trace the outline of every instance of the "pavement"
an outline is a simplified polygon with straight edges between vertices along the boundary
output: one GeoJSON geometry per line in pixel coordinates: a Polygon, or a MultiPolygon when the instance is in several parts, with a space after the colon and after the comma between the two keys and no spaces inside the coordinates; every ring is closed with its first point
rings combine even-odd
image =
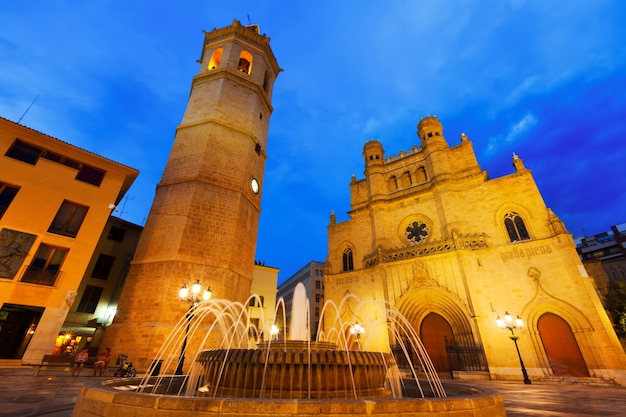
{"type": "MultiPolygon", "coordinates": [[[[467,385],[495,390],[503,396],[508,417],[538,416],[559,417],[601,416],[608,417],[626,416],[626,387],[607,385],[587,385],[582,383],[548,382],[534,382],[530,385],[526,385],[521,382],[499,381],[462,381],[467,385]]],[[[110,378],[115,369],[108,368],[106,377],[94,377],[91,369],[86,369],[77,377],[71,377],[70,372],[58,369],[41,371],[39,375],[35,376],[36,368],[22,367],[20,368],[0,368],[0,416],[13,417],[70,417],[79,391],[84,384],[110,378]]]]}

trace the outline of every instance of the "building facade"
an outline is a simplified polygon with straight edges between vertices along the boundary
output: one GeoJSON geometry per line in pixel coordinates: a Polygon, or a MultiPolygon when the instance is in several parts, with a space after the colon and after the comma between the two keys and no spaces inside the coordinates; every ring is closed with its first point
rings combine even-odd
{"type": "MultiPolygon", "coordinates": [[[[333,214],[330,219],[325,281],[326,299],[340,299],[347,293],[397,307],[417,331],[437,370],[460,376],[477,375],[494,378],[521,379],[520,362],[508,330],[499,328],[495,321],[506,313],[522,318],[524,326],[514,330],[522,357],[531,379],[559,377],[596,378],[626,383],[626,358],[592,282],[578,256],[574,242],[561,221],[546,205],[532,175],[517,155],[513,156],[514,173],[491,180],[478,164],[471,141],[463,133],[457,146],[449,146],[443,135],[443,127],[436,117],[428,116],[419,122],[417,131],[422,145],[394,156],[385,156],[381,142],[373,140],[364,145],[365,179],[353,177],[350,185],[351,207],[348,221],[338,222],[333,214]],[[465,359],[453,364],[450,352],[464,352],[465,359]]],[[[361,346],[376,345],[384,338],[394,345],[393,335],[370,332],[364,334],[361,346]]],[[[367,323],[366,317],[351,317],[344,311],[342,321],[367,323]]],[[[379,325],[385,318],[385,314],[373,314],[369,319],[379,325]]]]}
{"type": "Polygon", "coordinates": [[[0,120],[0,359],[20,359],[25,364],[40,363],[43,355],[53,353],[55,342],[75,298],[91,257],[113,207],[118,204],[137,176],[138,171],[5,119],[0,120]]]}
{"type": "MultiPolygon", "coordinates": [[[[283,315],[279,304],[278,326],[282,331],[283,335],[287,332],[291,323],[291,318],[293,306],[293,297],[295,289],[298,284],[302,284],[305,289],[305,293],[309,303],[307,311],[307,306],[303,305],[294,306],[302,313],[306,312],[309,318],[308,323],[311,340],[316,340],[320,322],[321,312],[324,305],[324,263],[313,260],[304,266],[294,274],[278,286],[277,300],[284,299],[284,314],[285,320],[282,319],[283,315]]],[[[286,334],[288,339],[290,334],[286,334]]]]}
{"type": "Polygon", "coordinates": [[[576,238],[577,250],[580,257],[585,264],[595,261],[599,261],[606,272],[608,279],[613,280],[626,280],[626,223],[622,223],[617,225],[611,226],[611,230],[600,233],[590,236],[585,236],[576,238]]]}
{"type": "MultiPolygon", "coordinates": [[[[143,227],[114,216],[110,216],[89,263],[85,274],[78,288],[76,297],[69,311],[55,345],[55,352],[64,353],[71,351],[79,351],[84,345],[89,347],[90,356],[95,356],[99,350],[104,331],[111,323],[117,309],[117,304],[143,227]]],[[[117,354],[126,354],[129,352],[113,352],[117,354]]]]}
{"type": "Polygon", "coordinates": [[[273,110],[271,102],[274,81],[281,71],[269,45],[269,38],[261,34],[257,25],[243,26],[235,20],[231,26],[205,33],[199,72],[193,79],[187,107],[181,123],[177,128],[172,148],[136,251],[114,320],[105,335],[104,343],[115,351],[127,346],[133,346],[133,363],[140,368],[146,369],[175,323],[184,315],[187,307],[178,299],[179,288],[199,281],[211,287],[213,298],[244,302],[249,298],[253,274],[264,171],[269,120],[273,110]],[[146,300],[146,288],[152,291],[146,300]]]}
{"type": "Polygon", "coordinates": [[[272,328],[274,324],[274,315],[276,303],[278,275],[280,270],[278,268],[267,266],[261,262],[255,262],[253,272],[253,279],[251,287],[251,295],[248,305],[248,314],[251,326],[255,330],[250,335],[250,348],[256,347],[256,341],[268,341],[272,336],[272,328]]]}

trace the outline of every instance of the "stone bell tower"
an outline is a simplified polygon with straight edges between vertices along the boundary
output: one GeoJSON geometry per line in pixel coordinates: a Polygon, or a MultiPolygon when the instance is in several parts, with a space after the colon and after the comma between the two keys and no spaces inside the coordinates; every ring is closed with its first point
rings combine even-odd
{"type": "Polygon", "coordinates": [[[107,328],[102,346],[111,346],[113,354],[126,353],[140,367],[152,359],[173,326],[189,307],[177,297],[182,284],[191,285],[199,279],[203,284],[211,287],[214,297],[243,302],[249,296],[255,256],[269,120],[273,110],[271,100],[274,81],[281,70],[269,45],[270,38],[260,34],[258,25],[242,26],[236,19],[231,26],[205,33],[199,72],[193,79],[188,104],[181,123],[177,128],[173,145],[123,290],[113,324],[107,328]]]}

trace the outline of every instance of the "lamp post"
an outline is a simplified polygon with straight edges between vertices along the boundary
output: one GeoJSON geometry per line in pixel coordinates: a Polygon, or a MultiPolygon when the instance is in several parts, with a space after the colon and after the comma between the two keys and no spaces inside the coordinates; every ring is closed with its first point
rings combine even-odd
{"type": "Polygon", "coordinates": [[[359,350],[361,350],[360,341],[361,336],[364,332],[365,334],[365,329],[361,324],[357,323],[350,327],[350,333],[354,336],[355,340],[355,342],[359,348],[359,350]]]}
{"type": "Polygon", "coordinates": [[[529,378],[520,353],[517,342],[519,336],[515,334],[514,329],[523,327],[523,322],[519,315],[514,319],[512,317],[508,312],[505,312],[504,317],[505,318],[497,317],[496,322],[499,327],[508,329],[512,334],[508,337],[513,341],[515,345],[524,379],[524,384],[532,384],[529,378]]]}
{"type": "Polygon", "coordinates": [[[278,340],[279,329],[277,325],[275,324],[273,324],[270,329],[270,331],[271,341],[275,341],[278,340]]]}
{"type": "Polygon", "coordinates": [[[209,300],[212,294],[210,286],[208,287],[202,292],[202,285],[198,279],[191,287],[191,293],[186,283],[182,286],[179,292],[179,296],[182,301],[189,302],[190,304],[188,311],[186,314],[187,324],[185,334],[177,367],[175,373],[177,375],[183,375],[183,367],[188,337],[190,329],[190,325],[195,307],[200,300],[209,300]]]}

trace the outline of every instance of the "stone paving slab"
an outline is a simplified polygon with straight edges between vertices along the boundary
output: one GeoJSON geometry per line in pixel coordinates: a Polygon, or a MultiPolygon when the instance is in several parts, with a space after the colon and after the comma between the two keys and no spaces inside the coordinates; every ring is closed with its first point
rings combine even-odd
{"type": "MultiPolygon", "coordinates": [[[[493,389],[503,395],[508,417],[575,417],[590,416],[609,417],[626,416],[626,387],[605,386],[565,383],[549,383],[539,382],[528,385],[518,382],[486,381],[463,381],[464,385],[493,389]]],[[[71,377],[69,371],[55,371],[42,370],[39,376],[35,376],[35,369],[30,367],[0,369],[0,417],[70,417],[80,388],[86,383],[102,380],[107,377],[93,377],[90,369],[84,370],[80,377],[71,377]]]]}

